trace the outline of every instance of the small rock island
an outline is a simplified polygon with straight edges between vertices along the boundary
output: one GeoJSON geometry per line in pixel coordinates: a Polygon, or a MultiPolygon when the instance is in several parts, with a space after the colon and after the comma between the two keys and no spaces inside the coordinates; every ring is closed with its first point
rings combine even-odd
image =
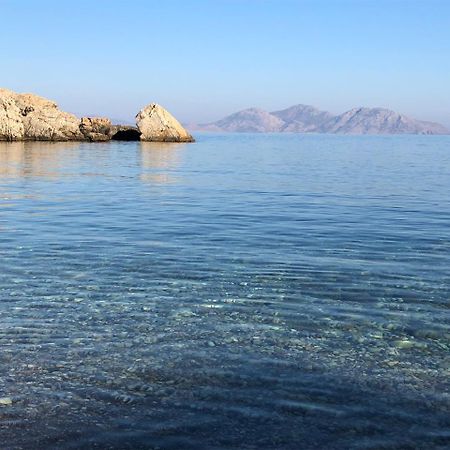
{"type": "Polygon", "coordinates": [[[80,119],[74,115],[60,110],[55,102],[33,94],[22,94],[0,88],[0,141],[77,141],[100,142],[112,140],[170,142],[194,142],[194,138],[184,128],[167,110],[155,103],[151,103],[140,111],[136,116],[136,127],[123,125],[113,125],[110,119],[99,117],[84,117],[80,119]]]}

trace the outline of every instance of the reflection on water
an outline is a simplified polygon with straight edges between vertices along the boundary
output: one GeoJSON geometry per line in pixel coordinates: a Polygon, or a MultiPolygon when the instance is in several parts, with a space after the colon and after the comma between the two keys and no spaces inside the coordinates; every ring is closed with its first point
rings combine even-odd
{"type": "Polygon", "coordinates": [[[271,135],[207,135],[185,145],[129,142],[63,144],[35,143],[0,144],[0,205],[0,247],[0,447],[7,449],[283,449],[449,449],[450,299],[450,157],[448,137],[362,137],[271,135]]]}
{"type": "Polygon", "coordinates": [[[142,182],[153,184],[165,184],[177,182],[179,177],[174,175],[174,171],[180,163],[181,154],[189,144],[181,143],[168,143],[146,142],[140,142],[141,165],[143,170],[140,178],[142,182]]]}
{"type": "Polygon", "coordinates": [[[165,169],[174,168],[179,164],[181,156],[181,152],[185,150],[191,144],[181,143],[169,143],[147,142],[140,142],[139,145],[142,161],[142,167],[149,169],[165,169]]]}
{"type": "MultiPolygon", "coordinates": [[[[51,179],[74,175],[93,176],[104,176],[104,173],[93,171],[92,168],[97,166],[100,160],[106,165],[112,162],[110,150],[118,147],[122,143],[95,144],[68,142],[17,142],[9,143],[0,141],[0,177],[9,178],[25,178],[34,177],[51,179]],[[86,168],[80,174],[80,166],[86,168]],[[76,172],[71,171],[72,166],[76,172]]],[[[142,171],[140,178],[144,183],[158,184],[175,183],[178,179],[175,173],[187,144],[183,143],[170,143],[140,142],[132,146],[128,143],[123,143],[123,147],[130,153],[122,163],[126,164],[134,153],[138,152],[138,159],[142,171]]]]}
{"type": "Polygon", "coordinates": [[[42,177],[53,178],[61,175],[61,169],[67,167],[69,159],[76,158],[80,155],[76,152],[70,150],[78,149],[80,144],[71,142],[59,142],[55,143],[41,142],[0,142],[0,177],[18,177],[22,178],[31,177],[42,177]]]}

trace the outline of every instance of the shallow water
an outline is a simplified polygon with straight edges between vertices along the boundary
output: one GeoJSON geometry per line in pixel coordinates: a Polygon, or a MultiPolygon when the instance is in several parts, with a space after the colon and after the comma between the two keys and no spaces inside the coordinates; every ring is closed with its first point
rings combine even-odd
{"type": "Polygon", "coordinates": [[[117,142],[102,144],[56,143],[0,143],[0,398],[11,398],[12,405],[0,406],[0,447],[8,449],[146,448],[175,449],[372,449],[445,448],[450,445],[449,392],[450,358],[450,137],[352,137],[284,135],[200,135],[196,144],[152,144],[117,142]]]}

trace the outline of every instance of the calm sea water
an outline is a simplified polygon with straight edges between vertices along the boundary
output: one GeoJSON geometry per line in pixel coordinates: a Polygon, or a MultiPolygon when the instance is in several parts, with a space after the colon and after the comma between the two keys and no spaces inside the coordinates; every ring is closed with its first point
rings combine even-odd
{"type": "Polygon", "coordinates": [[[13,404],[0,406],[1,449],[311,449],[412,449],[447,448],[450,444],[450,137],[356,137],[280,135],[203,135],[193,144],[152,144],[116,142],[101,144],[0,143],[0,398],[10,398],[13,404]]]}

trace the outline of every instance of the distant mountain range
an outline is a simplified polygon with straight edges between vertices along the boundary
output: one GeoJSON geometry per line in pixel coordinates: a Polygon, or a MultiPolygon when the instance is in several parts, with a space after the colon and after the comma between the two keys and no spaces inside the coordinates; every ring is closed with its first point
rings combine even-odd
{"type": "Polygon", "coordinates": [[[356,108],[339,115],[334,115],[311,106],[299,104],[280,111],[268,112],[258,108],[250,108],[235,113],[215,122],[203,124],[187,124],[188,128],[193,131],[240,132],[283,132],[306,133],[368,134],[450,134],[449,130],[439,123],[420,121],[384,108],[356,108]]]}

